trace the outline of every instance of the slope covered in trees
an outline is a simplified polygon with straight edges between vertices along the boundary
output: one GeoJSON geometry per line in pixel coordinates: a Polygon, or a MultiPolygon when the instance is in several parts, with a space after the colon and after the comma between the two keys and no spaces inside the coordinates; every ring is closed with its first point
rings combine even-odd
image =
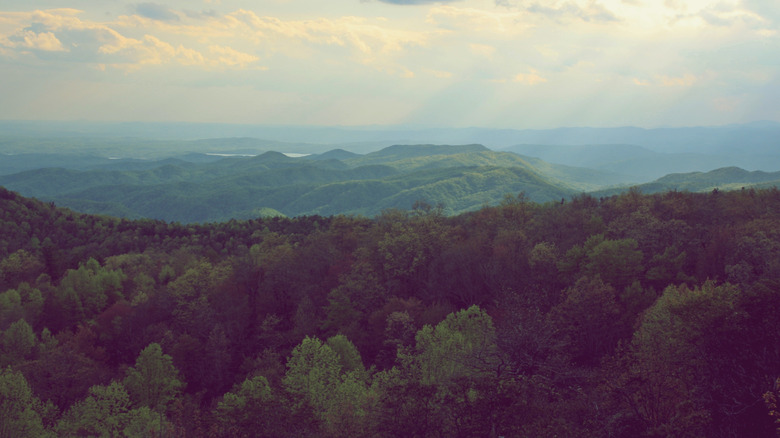
{"type": "Polygon", "coordinates": [[[445,204],[449,215],[478,209],[484,205],[498,203],[506,193],[526,192],[530,199],[540,202],[563,198],[582,190],[598,188],[611,181],[608,176],[595,171],[558,166],[508,153],[493,152],[482,146],[415,145],[390,147],[365,155],[335,153],[309,158],[292,158],[277,152],[268,152],[252,157],[233,157],[203,162],[163,160],[158,167],[142,166],[135,161],[114,167],[88,170],[45,168],[0,176],[0,184],[13,190],[80,211],[132,218],[148,218],[184,222],[206,222],[254,218],[261,209],[272,209],[288,216],[346,214],[377,215],[385,208],[408,208],[418,199],[425,199],[434,204],[445,204]]]}
{"type": "Polygon", "coordinates": [[[500,205],[449,218],[423,202],[411,211],[387,210],[374,219],[345,216],[278,218],[191,225],[78,214],[0,189],[0,420],[3,436],[464,436],[657,436],[772,437],[777,432],[769,406],[779,397],[775,383],[780,374],[780,192],[776,189],[699,194],[672,192],[647,196],[635,191],[603,199],[581,196],[565,203],[537,204],[522,196],[506,198],[500,205]]]}
{"type": "MultiPolygon", "coordinates": [[[[748,188],[768,188],[780,186],[780,172],[747,171],[738,167],[724,167],[705,172],[676,173],[667,175],[652,182],[638,185],[633,188],[643,193],[660,193],[670,191],[707,192],[715,190],[744,190],[748,188]]],[[[592,196],[606,196],[618,194],[625,189],[619,188],[611,188],[592,192],[592,196]]]]}

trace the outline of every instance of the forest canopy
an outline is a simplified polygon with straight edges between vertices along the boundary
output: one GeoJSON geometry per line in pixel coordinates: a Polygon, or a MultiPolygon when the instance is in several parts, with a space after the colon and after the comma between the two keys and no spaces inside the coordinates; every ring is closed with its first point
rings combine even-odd
{"type": "Polygon", "coordinates": [[[280,217],[190,225],[74,213],[0,188],[0,436],[334,436],[420,437],[469,436],[646,436],[772,437],[778,434],[780,387],[780,192],[777,188],[703,193],[672,192],[644,195],[635,190],[603,198],[581,194],[563,202],[533,203],[520,193],[494,206],[450,217],[422,201],[409,211],[390,209],[371,219],[356,215],[280,217]]]}

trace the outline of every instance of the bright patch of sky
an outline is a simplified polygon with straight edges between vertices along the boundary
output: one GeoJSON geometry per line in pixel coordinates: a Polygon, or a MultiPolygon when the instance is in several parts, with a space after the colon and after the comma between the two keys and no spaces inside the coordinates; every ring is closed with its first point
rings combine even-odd
{"type": "Polygon", "coordinates": [[[678,126],[711,125],[780,119],[780,3],[776,0],[275,0],[183,0],[160,2],[61,0],[24,1],[6,0],[0,7],[0,119],[224,122],[228,123],[314,125],[411,125],[453,127],[545,128],[563,126],[678,126]]]}

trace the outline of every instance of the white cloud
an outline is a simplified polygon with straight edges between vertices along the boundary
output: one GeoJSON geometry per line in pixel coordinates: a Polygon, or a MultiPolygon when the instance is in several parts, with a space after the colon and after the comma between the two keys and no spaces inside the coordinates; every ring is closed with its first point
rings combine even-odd
{"type": "Polygon", "coordinates": [[[685,75],[675,77],[664,75],[657,75],[657,82],[661,85],[665,87],[689,87],[695,84],[699,81],[699,78],[691,74],[683,74],[685,75]]]}
{"type": "Polygon", "coordinates": [[[518,74],[512,79],[517,82],[532,86],[547,82],[548,80],[540,75],[537,71],[533,69],[529,69],[529,73],[524,73],[518,74]]]}
{"type": "Polygon", "coordinates": [[[648,79],[643,79],[634,77],[630,80],[636,85],[646,87],[652,86],[661,87],[690,87],[700,82],[701,78],[689,73],[677,76],[672,76],[664,74],[655,74],[652,80],[648,79]]]}
{"type": "Polygon", "coordinates": [[[425,72],[437,78],[442,79],[448,79],[453,77],[453,73],[448,71],[444,71],[431,69],[424,69],[425,72]]]}
{"type": "Polygon", "coordinates": [[[215,60],[218,65],[224,65],[232,67],[236,67],[245,68],[254,63],[260,60],[258,57],[250,54],[240,52],[232,48],[224,46],[213,45],[208,48],[212,54],[216,56],[215,60]]]}
{"type": "MultiPolygon", "coordinates": [[[[611,115],[624,122],[649,116],[638,110],[683,104],[687,110],[702,105],[700,116],[733,106],[719,96],[743,95],[742,90],[777,87],[778,67],[780,10],[764,0],[669,0],[666,7],[663,0],[513,0],[467,0],[402,7],[376,1],[334,0],[301,10],[298,3],[287,0],[268,0],[261,9],[250,2],[138,1],[88,10],[60,9],[0,13],[0,69],[5,69],[0,91],[10,88],[7,71],[14,72],[19,84],[33,77],[50,79],[63,70],[95,79],[101,85],[121,83],[129,90],[145,89],[140,82],[184,82],[176,96],[195,94],[208,87],[213,97],[226,87],[258,90],[258,95],[269,96],[278,91],[288,98],[290,115],[282,116],[254,101],[243,99],[247,114],[274,114],[273,121],[295,123],[294,108],[302,108],[307,121],[338,121],[341,114],[350,120],[368,121],[373,117],[365,105],[350,111],[344,103],[368,99],[378,105],[394,102],[393,120],[455,120],[468,125],[470,117],[496,124],[514,123],[502,108],[518,108],[533,120],[590,121],[611,115]],[[543,111],[529,102],[549,102],[550,108],[543,111]],[[624,110],[609,110],[611,104],[625,105],[624,110]],[[566,112],[556,102],[567,101],[566,112]],[[261,76],[250,72],[267,69],[261,76]]],[[[749,95],[740,102],[739,111],[763,100],[749,95]]],[[[676,118],[667,122],[676,125],[685,111],[677,109],[676,118]]],[[[658,112],[659,124],[667,116],[658,112]]],[[[195,113],[181,104],[181,111],[195,113]]],[[[230,99],[241,99],[238,91],[230,99]]]]}
{"type": "Polygon", "coordinates": [[[427,16],[427,22],[445,30],[454,31],[483,32],[497,34],[516,34],[524,32],[532,26],[523,13],[514,11],[500,11],[471,8],[463,8],[451,6],[437,6],[430,9],[427,16]]]}
{"type": "Polygon", "coordinates": [[[485,44],[481,44],[473,43],[468,45],[471,52],[485,58],[491,58],[496,51],[496,47],[485,44]]]}
{"type": "Polygon", "coordinates": [[[37,33],[31,30],[26,30],[9,39],[15,47],[52,52],[62,51],[66,51],[59,39],[51,32],[41,32],[37,33]]]}

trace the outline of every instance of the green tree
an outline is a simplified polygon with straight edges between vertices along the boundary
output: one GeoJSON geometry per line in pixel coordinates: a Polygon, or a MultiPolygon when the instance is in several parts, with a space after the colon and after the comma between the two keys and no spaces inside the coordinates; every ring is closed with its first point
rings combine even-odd
{"type": "Polygon", "coordinates": [[[617,304],[615,288],[603,282],[599,276],[594,277],[582,277],[572,286],[566,289],[564,301],[552,309],[549,316],[559,336],[569,340],[568,352],[574,360],[580,363],[593,365],[605,354],[611,351],[616,344],[621,334],[620,310],[617,304]]]}
{"type": "Polygon", "coordinates": [[[136,361],[135,366],[128,369],[127,374],[123,382],[135,404],[139,406],[146,406],[161,413],[165,412],[169,403],[179,395],[184,385],[179,379],[179,373],[173,364],[171,356],[163,353],[159,344],[153,343],[141,351],[136,361]]]}
{"type": "Polygon", "coordinates": [[[9,326],[12,322],[16,321],[23,317],[23,311],[21,295],[16,289],[10,289],[0,294],[0,330],[4,329],[9,326]]]}
{"type": "Polygon", "coordinates": [[[221,431],[225,436],[251,436],[253,431],[268,430],[268,418],[274,407],[272,391],[265,377],[257,376],[245,380],[235,392],[227,392],[217,406],[217,421],[220,425],[221,431]]]}
{"type": "Polygon", "coordinates": [[[160,426],[151,410],[146,405],[133,410],[129,395],[121,383],[114,381],[107,386],[94,386],[89,389],[89,394],[87,398],[71,406],[57,424],[57,434],[61,436],[91,436],[104,438],[124,436],[130,437],[147,436],[152,433],[160,433],[160,426]]]}
{"type": "Polygon", "coordinates": [[[0,366],[14,365],[28,358],[32,355],[37,344],[37,338],[31,327],[24,319],[20,319],[2,333],[2,350],[4,354],[0,360],[0,366]]]}
{"type": "Polygon", "coordinates": [[[345,335],[337,335],[326,339],[326,345],[329,346],[337,355],[339,360],[339,364],[343,373],[354,371],[361,373],[365,373],[365,368],[359,352],[352,342],[345,335]]]}
{"type": "Polygon", "coordinates": [[[21,281],[26,281],[31,282],[45,269],[43,264],[36,255],[24,249],[19,249],[0,261],[0,291],[7,287],[14,287],[21,281]]]}
{"type": "Polygon", "coordinates": [[[43,420],[47,415],[48,408],[39,401],[34,395],[23,374],[8,367],[0,370],[0,438],[35,437],[44,437],[49,435],[43,424],[43,420]]]}
{"type": "Polygon", "coordinates": [[[288,392],[306,399],[316,408],[324,408],[327,404],[330,395],[339,382],[341,367],[338,356],[335,351],[315,337],[307,337],[299,345],[294,348],[287,363],[288,370],[283,380],[283,384],[288,392]]]}
{"type": "Polygon", "coordinates": [[[640,279],[640,275],[645,270],[642,264],[643,254],[639,249],[635,239],[622,239],[620,240],[605,240],[593,247],[591,251],[587,253],[587,262],[585,266],[585,272],[591,276],[599,276],[607,283],[620,290],[640,279]]]}
{"type": "MultiPolygon", "coordinates": [[[[780,369],[770,364],[778,359],[779,348],[766,339],[765,330],[776,330],[780,323],[761,309],[746,307],[745,293],[733,285],[709,282],[692,289],[685,286],[669,287],[645,315],[628,351],[628,371],[625,382],[618,385],[625,401],[649,433],[680,436],[737,436],[746,434],[760,437],[767,424],[766,416],[755,416],[752,412],[762,389],[768,384],[763,377],[780,369]],[[758,337],[763,339],[758,346],[753,339],[758,337]],[[745,414],[752,420],[746,421],[745,414]]],[[[776,290],[767,295],[754,297],[765,301],[760,307],[775,306],[778,300],[776,290]]]]}
{"type": "Polygon", "coordinates": [[[424,384],[441,384],[453,379],[490,374],[500,376],[505,369],[505,363],[496,345],[496,334],[492,319],[485,311],[476,306],[471,307],[449,315],[434,328],[427,324],[417,333],[414,354],[420,365],[424,384]]]}
{"type": "Polygon", "coordinates": [[[93,318],[112,304],[123,298],[123,283],[126,278],[121,270],[114,271],[103,268],[95,259],[91,259],[77,269],[68,270],[57,289],[55,295],[55,307],[59,309],[59,315],[65,327],[71,326],[86,318],[93,318]]]}
{"type": "Polygon", "coordinates": [[[341,372],[340,357],[333,349],[316,338],[307,337],[293,350],[287,364],[288,368],[283,383],[287,391],[300,399],[299,408],[307,402],[311,405],[323,423],[326,432],[332,436],[364,436],[366,432],[366,409],[368,398],[368,391],[362,375],[357,371],[341,372]]]}

